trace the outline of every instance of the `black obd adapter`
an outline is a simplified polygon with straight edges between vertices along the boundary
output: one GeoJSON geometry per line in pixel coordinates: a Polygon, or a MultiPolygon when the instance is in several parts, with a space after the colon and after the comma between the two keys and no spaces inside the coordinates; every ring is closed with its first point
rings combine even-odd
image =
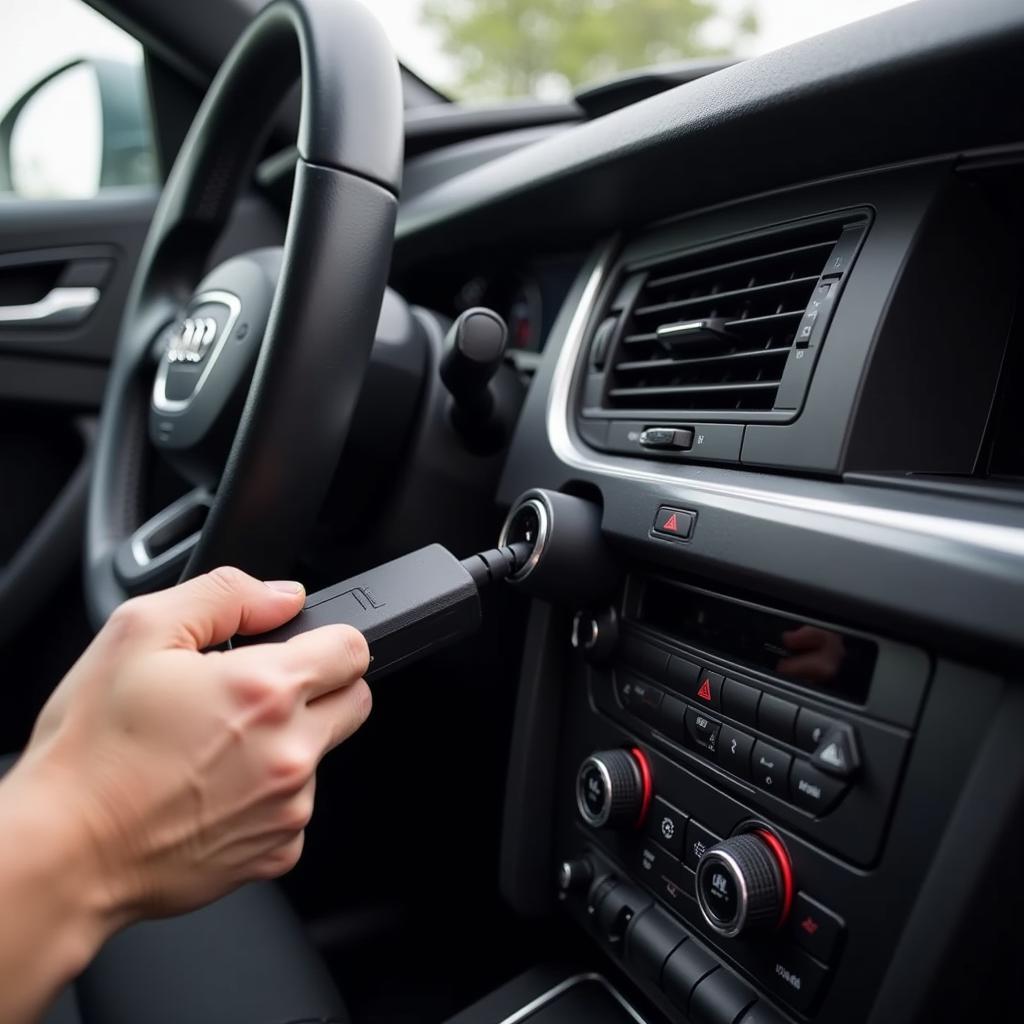
{"type": "Polygon", "coordinates": [[[364,634],[373,658],[366,678],[377,679],[477,631],[482,620],[480,592],[488,584],[505,580],[546,599],[592,598],[609,593],[618,577],[601,537],[599,509],[588,501],[555,492],[531,490],[514,504],[502,530],[498,547],[460,560],[441,545],[433,544],[359,574],[309,596],[301,613],[277,630],[255,637],[235,638],[234,644],[282,641],[325,624],[346,623],[364,634]]]}

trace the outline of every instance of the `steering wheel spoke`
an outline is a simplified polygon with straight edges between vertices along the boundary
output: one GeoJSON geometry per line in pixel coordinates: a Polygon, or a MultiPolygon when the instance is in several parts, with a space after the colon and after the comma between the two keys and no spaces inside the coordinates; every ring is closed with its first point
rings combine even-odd
{"type": "Polygon", "coordinates": [[[143,593],[174,582],[179,578],[199,539],[202,529],[213,503],[213,496],[204,488],[196,488],[170,504],[140,526],[118,545],[114,557],[114,571],[118,580],[128,594],[143,593]]]}

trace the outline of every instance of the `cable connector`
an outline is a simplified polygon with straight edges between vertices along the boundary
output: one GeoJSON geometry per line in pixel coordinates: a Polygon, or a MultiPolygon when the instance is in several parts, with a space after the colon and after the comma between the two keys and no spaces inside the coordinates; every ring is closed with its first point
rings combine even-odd
{"type": "Polygon", "coordinates": [[[534,545],[526,541],[522,541],[481,552],[461,561],[461,564],[472,577],[478,588],[503,580],[517,572],[525,566],[533,551],[534,545]]]}

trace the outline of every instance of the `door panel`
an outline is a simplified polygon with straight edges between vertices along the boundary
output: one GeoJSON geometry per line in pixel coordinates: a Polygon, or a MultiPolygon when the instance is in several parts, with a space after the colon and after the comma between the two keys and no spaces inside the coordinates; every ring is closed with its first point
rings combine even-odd
{"type": "Polygon", "coordinates": [[[62,356],[74,361],[101,362],[109,360],[135,263],[156,203],[156,190],[132,190],[117,193],[107,192],[85,201],[48,201],[0,200],[0,375],[4,374],[3,360],[12,355],[38,360],[62,356]],[[91,289],[100,292],[96,302],[77,322],[69,315],[34,320],[23,317],[20,323],[4,322],[4,307],[38,305],[57,289],[91,289]]]}

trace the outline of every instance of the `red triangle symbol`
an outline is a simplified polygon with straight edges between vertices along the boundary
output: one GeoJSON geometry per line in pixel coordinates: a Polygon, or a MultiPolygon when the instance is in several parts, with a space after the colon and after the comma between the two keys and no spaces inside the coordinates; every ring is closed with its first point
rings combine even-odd
{"type": "Polygon", "coordinates": [[[678,532],[678,522],[676,513],[672,513],[665,521],[662,527],[663,530],[671,532],[678,532]]]}
{"type": "Polygon", "coordinates": [[[709,680],[705,679],[702,683],[698,691],[697,695],[700,699],[711,702],[712,697],[709,680]]]}

